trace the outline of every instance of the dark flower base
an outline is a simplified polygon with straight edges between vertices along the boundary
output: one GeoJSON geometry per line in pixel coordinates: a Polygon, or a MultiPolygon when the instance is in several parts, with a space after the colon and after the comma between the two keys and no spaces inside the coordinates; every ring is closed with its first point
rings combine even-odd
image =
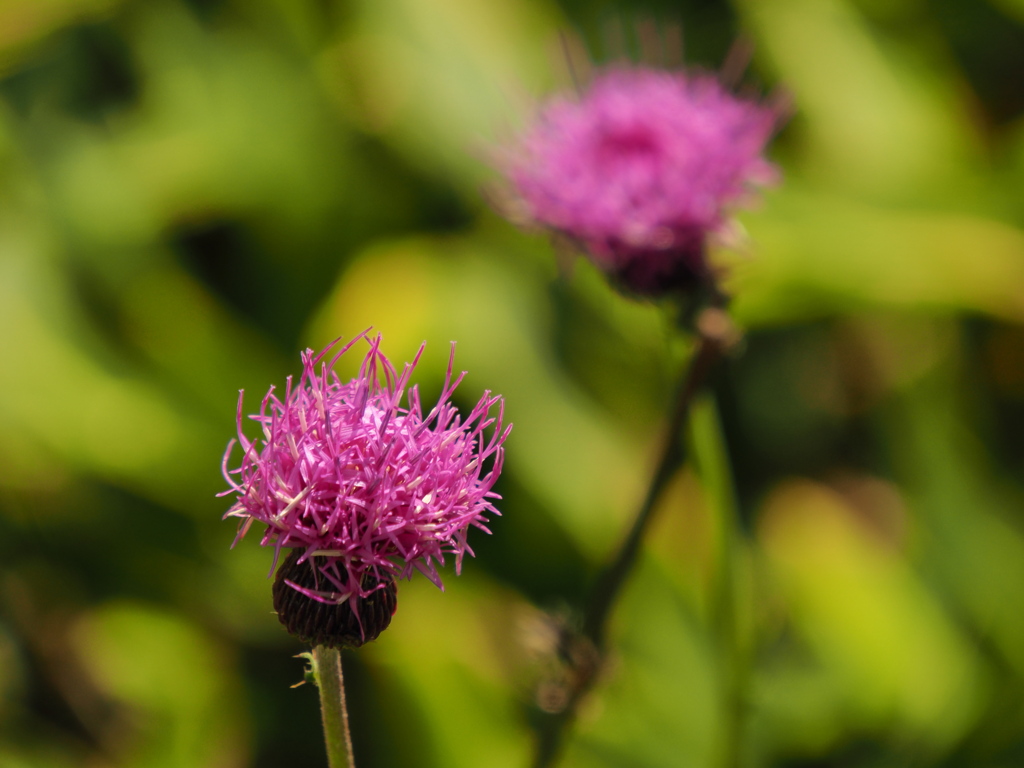
{"type": "Polygon", "coordinates": [[[289,633],[312,646],[339,647],[358,647],[377,638],[389,625],[397,607],[397,586],[393,580],[381,581],[371,574],[364,576],[363,589],[375,589],[367,598],[356,599],[356,612],[352,608],[350,599],[338,604],[322,602],[306,596],[286,583],[286,579],[306,589],[321,590],[328,588],[318,568],[327,558],[316,557],[297,563],[304,550],[294,549],[278,569],[273,588],[273,603],[279,619],[289,633]]]}
{"type": "Polygon", "coordinates": [[[698,236],[687,237],[677,234],[678,245],[666,250],[647,250],[629,247],[614,243],[609,245],[614,255],[613,264],[607,265],[605,269],[612,281],[624,292],[642,298],[655,298],[671,294],[688,295],[698,288],[706,277],[707,269],[703,239],[698,236]]]}

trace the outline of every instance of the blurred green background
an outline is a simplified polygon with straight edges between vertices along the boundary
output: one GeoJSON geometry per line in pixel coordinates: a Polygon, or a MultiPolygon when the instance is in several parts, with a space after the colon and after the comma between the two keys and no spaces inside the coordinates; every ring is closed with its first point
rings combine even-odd
{"type": "Polygon", "coordinates": [[[0,767],[262,768],[324,765],[316,693],[302,679],[301,649],[271,615],[270,555],[252,537],[233,550],[219,466],[242,387],[251,413],[268,386],[298,371],[298,352],[375,325],[396,364],[429,341],[419,378],[429,400],[456,338],[464,405],[486,388],[504,393],[514,423],[494,535],[470,537],[478,555],[442,594],[422,578],[402,585],[397,619],[378,642],[346,657],[356,752],[362,766],[526,766],[538,687],[562,674],[550,655],[550,615],[569,616],[642,497],[673,380],[688,351],[659,308],[620,299],[585,262],[560,271],[549,243],[505,224],[485,203],[489,152],[519,127],[537,95],[566,83],[557,30],[575,29],[598,60],[631,45],[634,19],[683,25],[688,61],[715,69],[739,33],[755,43],[749,82],[791,92],[797,112],[772,149],[787,179],[741,220],[751,235],[747,252],[730,256],[735,315],[747,338],[696,417],[691,440],[707,458],[729,451],[734,481],[720,461],[706,460],[679,474],[612,626],[613,660],[573,733],[565,766],[721,766],[729,753],[731,672],[714,630],[714,596],[723,579],[723,521],[737,514],[744,532],[735,566],[742,646],[751,662],[743,687],[742,759],[744,766],[925,766],[1001,768],[1024,765],[1024,10],[1022,0],[622,0],[0,0],[0,767]]]}

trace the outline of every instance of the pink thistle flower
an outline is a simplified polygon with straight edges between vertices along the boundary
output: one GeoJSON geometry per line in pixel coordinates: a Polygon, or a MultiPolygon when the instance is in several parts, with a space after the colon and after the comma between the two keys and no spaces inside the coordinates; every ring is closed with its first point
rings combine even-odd
{"type": "Polygon", "coordinates": [[[453,378],[454,342],[439,402],[424,415],[417,387],[408,382],[424,348],[399,373],[380,350],[381,336],[371,339],[363,332],[325,362],[333,344],[315,355],[311,349],[302,354],[303,372],[296,385],[289,376],[283,397],[270,388],[253,420],[262,426],[262,438],[250,442],[243,433],[243,396],[240,392],[237,415],[238,440],[244,452],[239,467],[227,468],[236,440],[229,442],[222,469],[231,488],[219,495],[236,495],[236,501],[225,516],[241,518],[236,544],[256,521],[266,526],[261,544],[276,547],[275,565],[282,549],[300,553],[295,563],[314,568],[314,587],[286,580],[289,587],[318,602],[339,605],[347,601],[354,613],[358,602],[418,569],[443,590],[437,566],[454,553],[457,572],[465,553],[473,554],[466,537],[471,526],[487,531],[485,514],[500,514],[492,502],[501,497],[492,490],[503,465],[503,445],[512,427],[503,423],[504,400],[486,391],[464,420],[449,400],[466,373],[453,378]],[[334,363],[362,338],[369,347],[356,378],[344,384],[333,371],[334,363]]]}
{"type": "Polygon", "coordinates": [[[691,286],[706,273],[704,254],[707,237],[726,231],[730,210],[749,198],[754,188],[775,182],[779,172],[762,154],[779,121],[779,110],[732,94],[712,75],[618,65],[599,72],[578,99],[558,95],[541,107],[538,118],[500,162],[527,219],[565,236],[590,256],[597,266],[628,290],[641,295],[656,295],[691,286]]]}

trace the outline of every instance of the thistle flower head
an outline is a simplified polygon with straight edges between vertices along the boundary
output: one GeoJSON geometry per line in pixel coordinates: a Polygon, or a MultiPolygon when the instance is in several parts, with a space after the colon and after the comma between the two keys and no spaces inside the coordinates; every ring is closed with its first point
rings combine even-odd
{"type": "Polygon", "coordinates": [[[356,612],[357,602],[417,569],[443,589],[436,566],[453,553],[458,571],[465,553],[473,554],[466,539],[470,527],[486,530],[486,514],[499,514],[492,502],[499,497],[492,489],[503,465],[503,444],[512,426],[502,424],[503,399],[486,392],[464,419],[449,400],[465,374],[453,378],[454,343],[442,392],[437,404],[424,414],[417,388],[408,382],[424,348],[399,373],[380,350],[381,337],[369,338],[364,333],[329,357],[332,345],[318,353],[308,350],[302,355],[303,371],[297,383],[290,376],[281,395],[272,387],[251,419],[259,424],[263,434],[252,442],[243,433],[242,396],[238,400],[237,430],[242,453],[240,466],[227,468],[235,441],[229,444],[222,471],[236,500],[225,516],[241,518],[237,542],[255,522],[265,526],[261,544],[299,552],[290,565],[310,564],[314,579],[286,580],[288,587],[319,603],[348,604],[356,612]],[[360,339],[369,346],[356,378],[343,383],[333,370],[334,363],[360,339]]]}
{"type": "Polygon", "coordinates": [[[536,121],[505,155],[502,165],[526,218],[569,238],[603,270],[630,291],[651,296],[684,287],[703,271],[706,238],[725,229],[731,209],[744,202],[753,188],[772,182],[778,174],[762,153],[778,122],[778,110],[731,94],[713,75],[619,65],[600,71],[579,97],[556,96],[541,107],[536,121]]]}

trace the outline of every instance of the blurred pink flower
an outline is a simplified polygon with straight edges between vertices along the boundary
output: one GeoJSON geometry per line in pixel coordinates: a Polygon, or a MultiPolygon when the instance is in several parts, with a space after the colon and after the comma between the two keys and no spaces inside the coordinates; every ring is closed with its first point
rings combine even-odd
{"type": "Polygon", "coordinates": [[[630,291],[643,295],[656,295],[685,287],[703,275],[705,242],[709,234],[724,231],[731,208],[741,204],[754,188],[774,182],[779,174],[762,154],[778,123],[778,109],[730,94],[713,75],[620,65],[600,71],[577,99],[558,95],[542,106],[536,121],[500,161],[526,218],[567,237],[605,272],[630,291]]]}
{"type": "Polygon", "coordinates": [[[485,513],[499,514],[491,502],[500,497],[491,490],[503,466],[503,444],[512,426],[502,424],[504,401],[486,391],[464,420],[449,400],[465,373],[453,379],[454,343],[440,401],[424,416],[416,386],[408,387],[409,378],[424,349],[399,374],[380,350],[381,336],[369,339],[364,331],[325,362],[331,346],[315,355],[311,349],[302,354],[303,372],[296,386],[289,376],[283,398],[271,387],[254,419],[262,427],[262,438],[249,442],[242,430],[242,393],[238,402],[237,431],[243,454],[239,467],[227,469],[235,440],[230,441],[222,467],[231,488],[220,495],[236,495],[236,501],[225,516],[241,518],[237,540],[244,536],[254,521],[266,525],[262,545],[303,551],[298,563],[314,558],[320,588],[310,588],[288,581],[290,587],[319,602],[351,605],[396,578],[408,578],[416,568],[443,590],[436,566],[448,554],[455,554],[457,571],[465,553],[473,554],[466,540],[470,526],[487,531],[485,513]],[[361,338],[370,346],[356,378],[344,384],[333,371],[333,364],[361,338]]]}

